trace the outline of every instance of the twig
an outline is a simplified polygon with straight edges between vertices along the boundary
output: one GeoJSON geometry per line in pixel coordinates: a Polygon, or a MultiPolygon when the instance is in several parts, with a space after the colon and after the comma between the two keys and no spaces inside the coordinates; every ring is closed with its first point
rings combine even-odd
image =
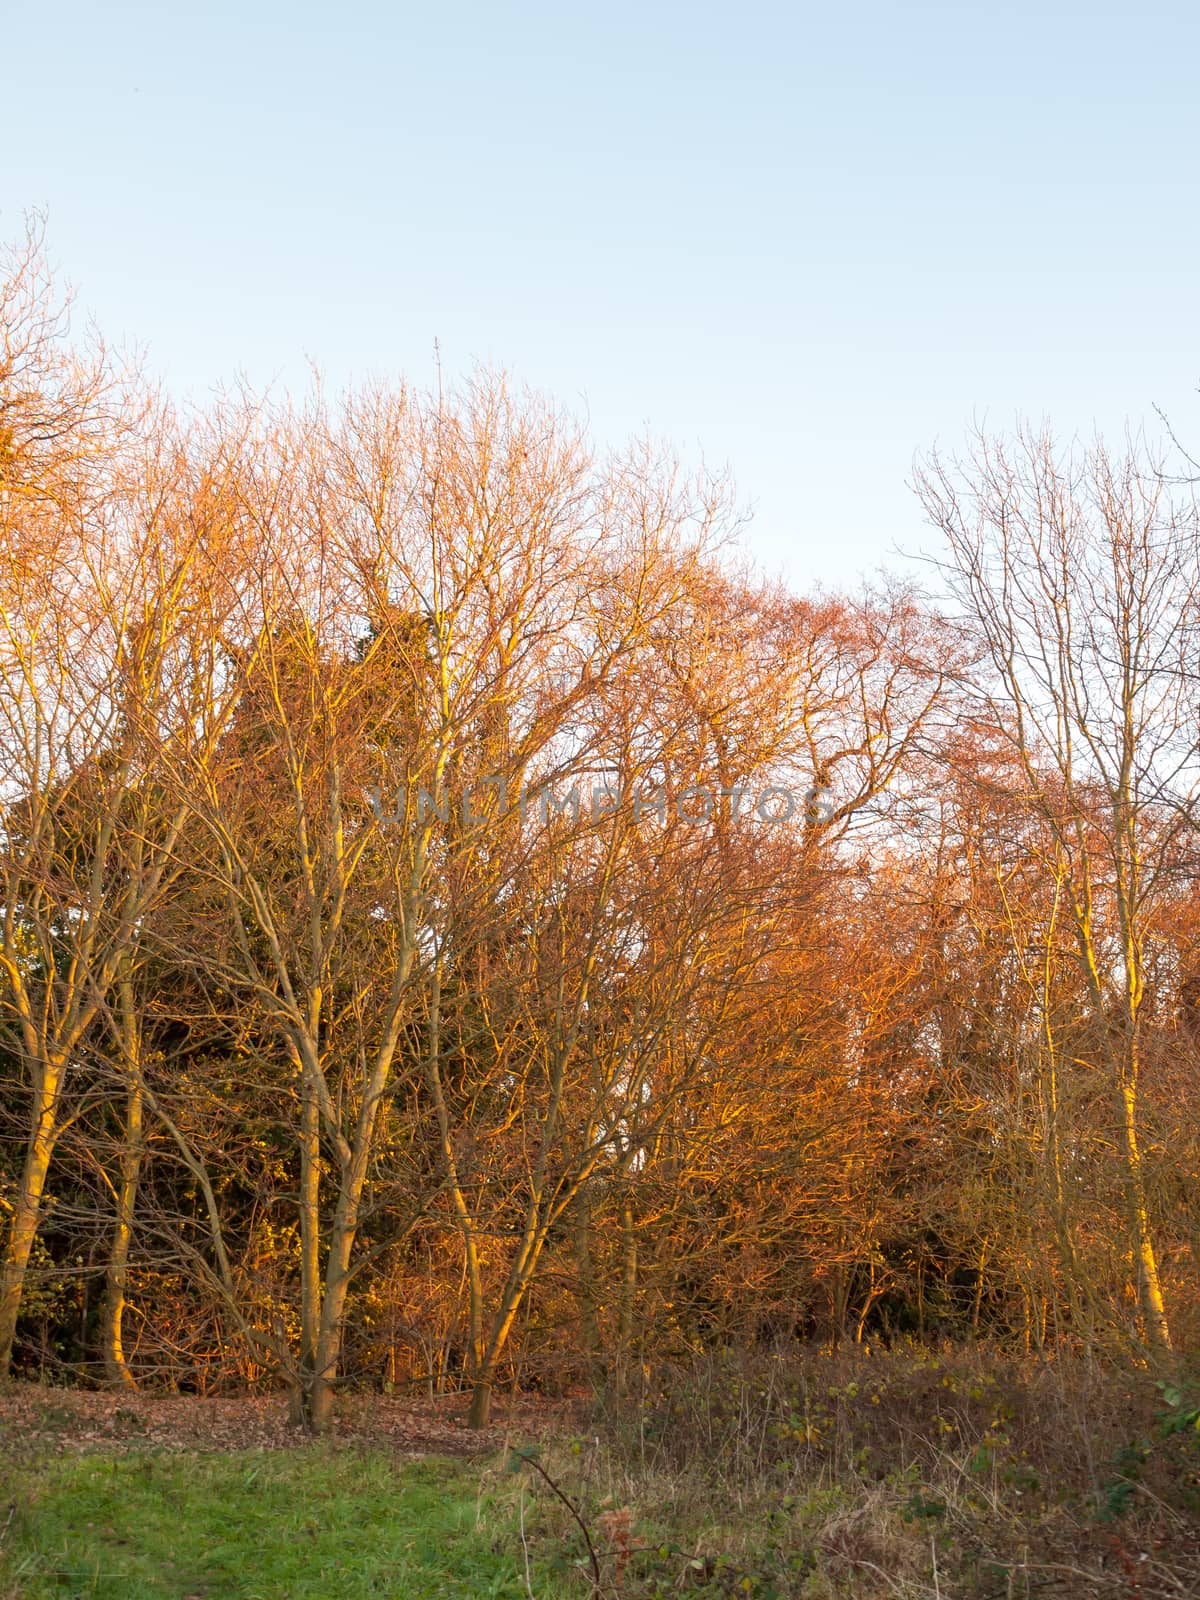
{"type": "Polygon", "coordinates": [[[599,1559],[586,1523],[577,1507],[558,1485],[532,1453],[514,1449],[516,1457],[534,1468],[548,1485],[553,1493],[566,1508],[582,1532],[592,1569],[594,1592],[598,1596],[604,1593],[599,1559]]]}

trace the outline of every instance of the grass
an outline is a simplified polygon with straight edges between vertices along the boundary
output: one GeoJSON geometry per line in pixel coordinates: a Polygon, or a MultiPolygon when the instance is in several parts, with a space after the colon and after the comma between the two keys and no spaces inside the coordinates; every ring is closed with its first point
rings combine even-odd
{"type": "MultiPolygon", "coordinates": [[[[0,1551],[0,1592],[25,1600],[93,1596],[100,1600],[347,1600],[384,1596],[416,1600],[469,1597],[515,1600],[528,1594],[519,1537],[480,1492],[480,1468],[449,1460],[400,1461],[379,1453],[306,1450],[199,1456],[148,1453],[62,1456],[2,1471],[1,1524],[11,1502],[15,1508],[0,1551]],[[491,1522],[510,1536],[496,1537],[491,1522]]],[[[538,1575],[538,1596],[555,1594],[538,1575]]]]}

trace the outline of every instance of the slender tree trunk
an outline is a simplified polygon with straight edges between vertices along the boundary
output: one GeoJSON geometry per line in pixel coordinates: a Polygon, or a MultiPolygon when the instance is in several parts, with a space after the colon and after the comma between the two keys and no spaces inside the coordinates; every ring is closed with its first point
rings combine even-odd
{"type": "Polygon", "coordinates": [[[289,1419],[295,1426],[312,1425],[311,1394],[316,1369],[320,1321],[320,1149],[319,1108],[316,1086],[309,1069],[301,1068],[301,1115],[298,1142],[300,1165],[299,1217],[300,1231],[301,1319],[299,1369],[289,1406],[289,1419]]]}
{"type": "Polygon", "coordinates": [[[350,1267],[357,1231],[358,1216],[364,1187],[370,1143],[369,1138],[357,1144],[349,1169],[344,1172],[330,1237],[325,1287],[308,1397],[307,1422],[313,1433],[326,1433],[332,1425],[335,1386],[340,1359],[344,1313],[350,1281],[350,1267]]]}
{"type": "Polygon", "coordinates": [[[985,1237],[981,1243],[976,1270],[976,1279],[973,1300],[971,1327],[972,1338],[977,1338],[979,1333],[986,1266],[990,1243],[985,1237]]]}
{"type": "Polygon", "coordinates": [[[341,1352],[342,1326],[349,1281],[348,1265],[353,1246],[355,1227],[335,1222],[330,1247],[326,1286],[321,1313],[320,1327],[310,1370],[306,1375],[304,1422],[314,1434],[327,1433],[332,1426],[336,1381],[341,1352]]]}
{"type": "MultiPolygon", "coordinates": [[[[391,1021],[390,1038],[381,1043],[379,1053],[365,1086],[352,1147],[343,1152],[338,1195],[329,1235],[329,1244],[306,1422],[315,1434],[327,1432],[332,1424],[334,1392],[340,1359],[344,1313],[351,1275],[351,1265],[376,1125],[399,1032],[398,1011],[391,1021]]],[[[413,957],[409,946],[398,974],[398,983],[406,981],[413,957]]]]}
{"type": "Polygon", "coordinates": [[[1137,1265],[1139,1296],[1147,1341],[1158,1355],[1171,1353],[1172,1343],[1147,1208],[1139,1134],[1137,1092],[1140,1072],[1141,1042],[1140,1019],[1145,990],[1144,952],[1135,916],[1138,887],[1138,852],[1130,818],[1132,813],[1127,760],[1120,795],[1126,850],[1118,853],[1117,889],[1123,939],[1126,982],[1124,1038],[1119,1058],[1118,1081],[1133,1251],[1137,1265]]]}
{"type": "Polygon", "coordinates": [[[487,1352],[485,1347],[482,1266],[478,1251],[475,1222],[461,1181],[458,1161],[450,1126],[450,1118],[440,1071],[441,958],[431,972],[429,1018],[429,1045],[426,1060],[426,1079],[438,1118],[439,1136],[455,1218],[463,1243],[468,1295],[468,1335],[471,1374],[474,1384],[470,1418],[482,1415],[484,1422],[470,1421],[472,1427],[483,1426],[490,1411],[491,1379],[487,1371],[487,1352]]]}
{"type": "Polygon", "coordinates": [[[141,1028],[130,974],[127,965],[121,973],[117,988],[120,1047],[127,1083],[126,1115],[120,1156],[114,1227],[107,1264],[105,1292],[101,1310],[102,1353],[106,1377],[112,1385],[134,1390],[137,1386],[126,1361],[123,1344],[123,1318],[128,1277],[128,1264],[142,1160],[144,1093],[142,1074],[141,1028]]]}
{"type": "Polygon", "coordinates": [[[28,1263],[39,1223],[45,1184],[57,1134],[57,1112],[65,1062],[60,1058],[50,1058],[43,1063],[39,1077],[34,1123],[15,1200],[0,1280],[0,1379],[9,1373],[28,1263]]]}
{"type": "Polygon", "coordinates": [[[539,1206],[536,1199],[528,1211],[525,1231],[519,1250],[510,1270],[506,1286],[481,1357],[476,1364],[468,1424],[472,1429],[486,1426],[489,1419],[496,1372],[508,1339],[532,1280],[547,1234],[547,1224],[538,1220],[539,1206]]]}
{"type": "Polygon", "coordinates": [[[1159,1353],[1170,1353],[1172,1344],[1156,1256],[1148,1217],[1137,1121],[1136,1085],[1129,1076],[1121,1085],[1122,1128],[1126,1162],[1127,1192],[1134,1254],[1138,1269],[1139,1295],[1148,1342],[1159,1353]]]}
{"type": "Polygon", "coordinates": [[[496,1371],[528,1286],[529,1278],[525,1276],[503,1303],[486,1349],[476,1371],[468,1417],[468,1426],[472,1428],[486,1427],[490,1419],[496,1371]]]}
{"type": "Polygon", "coordinates": [[[634,1320],[638,1281],[638,1261],[637,1240],[632,1206],[626,1198],[621,1204],[619,1212],[622,1264],[617,1329],[617,1382],[619,1391],[624,1394],[627,1390],[632,1349],[634,1320]]]}
{"type": "Polygon", "coordinates": [[[855,1344],[860,1345],[864,1343],[866,1322],[873,1307],[882,1292],[882,1288],[876,1285],[875,1278],[875,1267],[871,1266],[872,1280],[866,1294],[856,1323],[855,1334],[855,1344]]]}
{"type": "Polygon", "coordinates": [[[592,1217],[590,1197],[582,1190],[576,1202],[574,1239],[577,1281],[576,1297],[579,1305],[581,1337],[590,1377],[595,1378],[602,1368],[601,1341],[597,1312],[595,1269],[591,1249],[591,1235],[592,1217]]]}
{"type": "Polygon", "coordinates": [[[106,1284],[102,1315],[102,1346],[106,1378],[116,1386],[135,1390],[137,1386],[126,1360],[123,1342],[123,1317],[128,1276],[128,1265],[142,1158],[143,1114],[143,1091],[140,1076],[135,1073],[129,1085],[114,1229],[106,1272],[106,1284]]]}
{"type": "MultiPolygon", "coordinates": [[[[1069,1205],[1063,1171],[1058,1076],[1056,1051],[1047,1023],[1047,1067],[1044,1076],[1045,1091],[1044,1102],[1045,1143],[1050,1193],[1049,1210],[1061,1270],[1066,1290],[1072,1330],[1078,1338],[1083,1335],[1085,1289],[1082,1284],[1072,1230],[1069,1205]]],[[[1092,1332],[1089,1328],[1086,1336],[1090,1347],[1092,1332]]]]}
{"type": "MultiPolygon", "coordinates": [[[[1065,870],[1060,851],[1056,865],[1054,898],[1046,938],[1040,997],[1043,1043],[1039,1076],[1041,1110],[1051,1195],[1051,1218],[1068,1299],[1072,1330],[1078,1338],[1083,1332],[1083,1306],[1086,1292],[1082,1284],[1073,1237],[1062,1155],[1062,1114],[1059,1075],[1059,1054],[1053,1018],[1054,937],[1065,878],[1065,870]]],[[[1094,1330],[1089,1326],[1086,1338],[1090,1347],[1094,1330]]]]}

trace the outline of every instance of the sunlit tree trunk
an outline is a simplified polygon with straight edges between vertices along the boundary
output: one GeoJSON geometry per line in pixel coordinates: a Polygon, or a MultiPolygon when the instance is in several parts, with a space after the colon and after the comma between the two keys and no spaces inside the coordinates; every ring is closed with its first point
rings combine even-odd
{"type": "Polygon", "coordinates": [[[0,1376],[6,1375],[10,1368],[26,1273],[38,1226],[46,1181],[57,1135],[57,1109],[66,1063],[60,1058],[51,1057],[42,1066],[38,1078],[33,1126],[16,1192],[0,1278],[0,1376]]]}
{"type": "Polygon", "coordinates": [[[143,1088],[142,1029],[129,976],[125,971],[118,983],[118,1013],[122,1042],[122,1076],[126,1086],[125,1120],[119,1155],[114,1224],[106,1271],[105,1291],[101,1313],[101,1345],[106,1377],[112,1385],[132,1389],[137,1387],[125,1356],[123,1330],[131,1246],[143,1152],[144,1092],[143,1088]]]}

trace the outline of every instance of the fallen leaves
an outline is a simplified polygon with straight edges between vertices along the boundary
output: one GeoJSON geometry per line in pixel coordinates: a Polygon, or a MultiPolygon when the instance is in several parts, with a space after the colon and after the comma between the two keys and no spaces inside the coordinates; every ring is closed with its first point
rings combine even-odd
{"type": "MultiPolygon", "coordinates": [[[[286,1396],[279,1393],[233,1396],[137,1394],[51,1388],[17,1382],[0,1390],[0,1446],[10,1452],[20,1450],[83,1451],[102,1448],[106,1453],[143,1450],[220,1452],[306,1449],[318,1441],[288,1423],[286,1396]]],[[[465,1426],[465,1397],[456,1395],[421,1400],[348,1392],[339,1406],[332,1437],[334,1443],[390,1449],[406,1454],[478,1455],[498,1448],[510,1430],[534,1435],[564,1420],[563,1409],[542,1401],[518,1400],[489,1428],[473,1431],[465,1426]]]]}

